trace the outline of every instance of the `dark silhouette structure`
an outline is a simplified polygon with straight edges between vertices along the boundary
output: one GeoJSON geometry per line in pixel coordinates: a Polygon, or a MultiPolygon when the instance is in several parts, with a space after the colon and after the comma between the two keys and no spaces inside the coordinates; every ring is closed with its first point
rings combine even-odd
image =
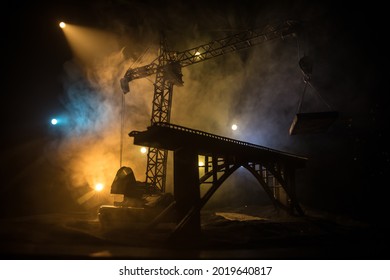
{"type": "MultiPolygon", "coordinates": [[[[171,113],[173,90],[173,86],[183,86],[182,73],[182,68],[230,53],[250,48],[254,46],[262,44],[271,40],[284,39],[288,37],[296,37],[296,33],[301,27],[299,22],[291,20],[272,25],[269,25],[264,28],[244,31],[227,37],[218,39],[183,51],[175,51],[168,48],[164,35],[162,33],[158,57],[149,64],[135,68],[129,68],[120,82],[124,94],[130,92],[130,88],[129,83],[134,80],[144,78],[155,74],[154,91],[152,106],[151,125],[158,122],[164,122],[169,123],[171,113]]],[[[154,186],[165,193],[167,162],[168,155],[166,150],[161,150],[154,146],[150,146],[147,156],[146,178],[145,182],[154,186]]]]}
{"type": "Polygon", "coordinates": [[[307,159],[303,157],[271,149],[257,145],[196,130],[173,124],[161,122],[156,122],[144,131],[133,131],[128,135],[134,138],[134,144],[160,149],[166,151],[173,151],[174,159],[174,201],[154,219],[151,225],[157,224],[172,208],[176,210],[178,217],[177,223],[174,233],[189,233],[193,234],[200,233],[200,210],[228,177],[240,167],[244,167],[256,178],[276,207],[281,208],[294,215],[304,215],[295,195],[295,170],[304,167],[307,159]],[[206,187],[207,191],[201,196],[201,187],[206,187]]]}

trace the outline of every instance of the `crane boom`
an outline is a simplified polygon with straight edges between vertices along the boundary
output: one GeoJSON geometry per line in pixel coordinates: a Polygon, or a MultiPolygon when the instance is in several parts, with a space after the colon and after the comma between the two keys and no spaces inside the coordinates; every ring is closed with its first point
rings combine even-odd
{"type": "MultiPolygon", "coordinates": [[[[170,122],[170,117],[172,101],[173,85],[183,85],[181,68],[229,53],[249,48],[274,39],[282,39],[288,36],[293,35],[297,32],[298,22],[289,20],[260,30],[250,30],[239,33],[220,39],[183,51],[171,51],[167,50],[164,38],[161,42],[158,57],[149,64],[140,67],[128,69],[120,82],[124,95],[130,91],[129,84],[132,80],[148,77],[155,74],[154,93],[152,108],[151,124],[158,122],[170,122]]],[[[146,183],[152,185],[165,193],[166,172],[168,152],[157,148],[149,148],[147,156],[146,183]]]]}
{"type": "MultiPolygon", "coordinates": [[[[229,53],[249,48],[253,46],[258,45],[270,40],[282,38],[295,34],[299,22],[290,20],[277,25],[271,26],[261,29],[249,30],[239,33],[220,39],[215,40],[190,49],[178,52],[176,51],[168,51],[164,54],[160,54],[160,56],[167,55],[169,61],[179,63],[181,67],[185,67],[194,64],[216,57],[229,53]]],[[[157,62],[162,58],[158,57],[147,65],[135,68],[128,69],[121,81],[124,93],[128,92],[126,84],[133,80],[147,77],[157,73],[157,69],[164,67],[157,62]]]]}
{"type": "Polygon", "coordinates": [[[270,40],[282,38],[293,34],[296,30],[296,21],[287,21],[278,25],[259,30],[248,30],[222,39],[216,40],[206,44],[201,45],[197,47],[180,52],[178,52],[176,60],[179,61],[182,67],[188,66],[197,63],[219,56],[232,52],[238,51],[258,45],[270,40]]]}

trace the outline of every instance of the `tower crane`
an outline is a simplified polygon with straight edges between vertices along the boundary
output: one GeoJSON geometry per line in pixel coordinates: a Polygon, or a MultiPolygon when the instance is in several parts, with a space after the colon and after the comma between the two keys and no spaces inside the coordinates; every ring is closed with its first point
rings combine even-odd
{"type": "MultiPolygon", "coordinates": [[[[170,123],[173,90],[173,86],[183,86],[182,73],[182,68],[230,53],[249,48],[266,42],[271,40],[282,39],[289,36],[293,36],[298,32],[300,22],[289,20],[261,29],[249,30],[219,39],[182,51],[173,51],[169,50],[164,37],[161,39],[158,56],[149,64],[135,68],[128,69],[120,82],[123,94],[130,92],[130,88],[129,83],[134,80],[148,77],[155,74],[154,91],[152,104],[151,125],[158,122],[170,123]]],[[[168,151],[150,147],[147,154],[146,180],[145,183],[164,193],[166,185],[167,163],[168,151]]]]}

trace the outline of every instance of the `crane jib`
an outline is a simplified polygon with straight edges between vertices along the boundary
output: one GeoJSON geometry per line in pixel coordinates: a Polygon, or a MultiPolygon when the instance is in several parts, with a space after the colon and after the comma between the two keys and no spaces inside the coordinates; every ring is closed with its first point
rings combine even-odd
{"type": "Polygon", "coordinates": [[[133,80],[143,78],[155,74],[160,68],[167,66],[158,64],[155,61],[161,61],[161,56],[166,56],[165,61],[179,63],[181,67],[185,67],[194,64],[216,57],[229,53],[249,48],[274,39],[282,39],[288,36],[296,34],[298,27],[298,21],[287,21],[281,24],[267,27],[260,30],[249,30],[220,39],[186,50],[178,52],[174,51],[167,51],[163,54],[162,54],[151,63],[137,68],[128,69],[121,81],[121,86],[124,93],[130,92],[128,86],[124,84],[133,80]]]}

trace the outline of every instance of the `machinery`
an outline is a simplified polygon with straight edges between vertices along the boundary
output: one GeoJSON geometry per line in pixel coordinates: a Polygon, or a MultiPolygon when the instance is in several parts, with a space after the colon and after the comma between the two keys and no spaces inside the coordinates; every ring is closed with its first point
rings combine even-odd
{"type": "MultiPolygon", "coordinates": [[[[182,51],[173,51],[167,49],[165,38],[161,39],[158,57],[149,64],[140,67],[128,69],[120,82],[124,94],[130,92],[129,82],[155,74],[154,93],[152,104],[151,125],[158,123],[170,123],[173,86],[183,86],[182,73],[182,68],[230,53],[245,49],[273,40],[294,36],[299,31],[300,25],[298,21],[286,21],[279,24],[268,26],[264,29],[247,31],[239,33],[182,51]]],[[[111,194],[124,194],[124,200],[112,206],[101,206],[99,215],[102,224],[112,224],[117,212],[122,216],[127,217],[130,222],[150,221],[162,211],[175,203],[173,197],[165,192],[166,185],[167,163],[168,151],[150,146],[147,155],[146,179],[144,183],[136,180],[130,167],[123,167],[119,169],[112,185],[111,194]]]]}

